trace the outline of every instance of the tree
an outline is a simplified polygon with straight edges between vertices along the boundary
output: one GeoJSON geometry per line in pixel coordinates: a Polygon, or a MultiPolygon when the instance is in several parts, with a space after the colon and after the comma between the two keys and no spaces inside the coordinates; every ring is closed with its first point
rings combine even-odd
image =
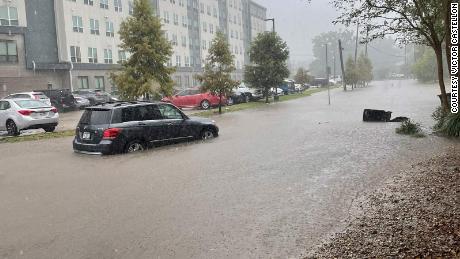
{"type": "Polygon", "coordinates": [[[366,24],[365,29],[369,34],[367,41],[384,37],[388,35],[393,35],[400,44],[415,43],[429,46],[434,50],[437,63],[438,80],[442,98],[442,106],[447,110],[448,104],[443,74],[443,43],[449,33],[450,24],[448,20],[449,7],[452,0],[364,0],[360,1],[352,0],[331,0],[335,7],[342,10],[342,14],[335,21],[344,24],[347,26],[361,22],[366,24]]]}
{"type": "Polygon", "coordinates": [[[352,85],[353,89],[355,87],[358,81],[358,77],[357,68],[355,63],[351,56],[349,56],[346,62],[345,69],[345,83],[348,85],[352,85]]]}
{"type": "Polygon", "coordinates": [[[311,81],[311,77],[308,73],[309,71],[303,68],[299,68],[297,71],[296,75],[294,77],[295,82],[301,84],[305,84],[310,82],[311,81]]]}
{"type": "Polygon", "coordinates": [[[160,19],[153,14],[153,10],[148,0],[134,0],[133,15],[125,20],[121,23],[119,33],[121,41],[120,48],[128,52],[130,56],[128,60],[122,63],[122,67],[121,71],[111,74],[111,78],[118,88],[121,97],[125,99],[132,100],[141,96],[158,95],[171,95],[173,88],[173,82],[171,78],[174,69],[170,68],[165,65],[170,58],[172,51],[171,43],[165,38],[163,33],[160,19]]]}
{"type": "Polygon", "coordinates": [[[364,86],[371,81],[372,81],[373,77],[373,68],[372,63],[369,58],[364,55],[364,53],[361,53],[357,61],[356,69],[357,77],[357,81],[363,86],[364,86]]]}
{"type": "Polygon", "coordinates": [[[231,94],[233,88],[237,86],[238,82],[231,79],[231,73],[235,70],[234,61],[234,57],[231,53],[229,45],[225,36],[222,32],[219,31],[213,40],[209,50],[209,52],[204,69],[204,73],[202,75],[198,75],[197,78],[202,84],[202,91],[209,92],[219,95],[219,114],[222,113],[221,107],[222,101],[222,97],[231,94]]]}
{"type": "Polygon", "coordinates": [[[251,64],[245,67],[245,81],[255,88],[262,89],[265,95],[267,104],[269,101],[269,88],[276,87],[282,84],[284,79],[288,77],[290,73],[287,65],[287,61],[289,57],[289,51],[286,43],[274,32],[265,32],[259,34],[251,44],[250,53],[250,58],[251,64]]]}
{"type": "Polygon", "coordinates": [[[437,66],[436,68],[435,54],[433,50],[431,49],[426,49],[425,47],[424,51],[421,56],[417,61],[412,67],[412,70],[414,74],[416,79],[421,82],[430,82],[435,81],[436,77],[436,72],[437,66]]]}

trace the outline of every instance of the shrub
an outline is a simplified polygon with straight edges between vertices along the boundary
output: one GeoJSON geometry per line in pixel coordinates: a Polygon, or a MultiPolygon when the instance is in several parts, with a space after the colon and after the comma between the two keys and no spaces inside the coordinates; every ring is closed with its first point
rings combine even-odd
{"type": "Polygon", "coordinates": [[[400,127],[396,128],[396,133],[406,135],[411,135],[415,137],[423,137],[425,136],[422,131],[420,127],[420,124],[416,123],[414,123],[410,120],[407,120],[402,122],[400,127]]]}
{"type": "Polygon", "coordinates": [[[460,137],[460,114],[453,114],[442,109],[442,107],[438,107],[433,113],[432,116],[433,118],[436,122],[433,128],[434,131],[443,135],[453,137],[460,137]]]}
{"type": "Polygon", "coordinates": [[[445,119],[448,114],[440,105],[437,109],[433,112],[432,117],[435,121],[436,122],[434,126],[433,125],[433,130],[438,133],[441,129],[444,123],[445,119]]]}
{"type": "Polygon", "coordinates": [[[455,113],[450,113],[444,119],[442,127],[440,128],[440,132],[448,136],[455,137],[460,137],[460,113],[454,114],[455,113]]]}

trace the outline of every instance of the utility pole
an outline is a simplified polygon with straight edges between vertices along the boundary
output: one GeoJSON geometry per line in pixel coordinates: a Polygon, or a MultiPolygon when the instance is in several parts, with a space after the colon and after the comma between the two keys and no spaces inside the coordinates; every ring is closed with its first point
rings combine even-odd
{"type": "Polygon", "coordinates": [[[330,88],[329,79],[330,69],[328,65],[328,45],[326,42],[325,46],[326,52],[326,79],[328,90],[328,102],[329,106],[331,104],[330,95],[330,88]]]}
{"type": "MultiPolygon", "coordinates": [[[[357,57],[358,49],[358,45],[359,29],[359,21],[357,22],[356,37],[355,52],[354,63],[356,68],[357,62],[357,57]]],[[[354,85],[352,83],[352,90],[354,89],[354,85]]]]}
{"type": "Polygon", "coordinates": [[[343,58],[343,54],[342,52],[343,50],[340,38],[338,41],[339,47],[339,53],[341,65],[342,77],[342,81],[344,89],[344,91],[347,91],[347,89],[345,81],[345,74],[343,58]]]}
{"type": "Polygon", "coordinates": [[[333,77],[335,81],[336,78],[336,52],[334,49],[333,64],[333,77]]]}
{"type": "Polygon", "coordinates": [[[369,26],[367,23],[366,28],[366,37],[365,52],[365,56],[368,57],[368,49],[369,33],[369,26]]]}

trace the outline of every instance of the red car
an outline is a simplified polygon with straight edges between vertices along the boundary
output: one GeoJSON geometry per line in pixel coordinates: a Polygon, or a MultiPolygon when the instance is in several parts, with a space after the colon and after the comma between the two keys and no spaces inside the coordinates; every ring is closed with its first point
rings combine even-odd
{"type": "MultiPolygon", "coordinates": [[[[197,89],[188,89],[179,92],[175,95],[171,97],[166,97],[161,100],[164,102],[168,102],[173,104],[178,107],[183,108],[192,108],[199,107],[206,110],[210,108],[219,104],[219,96],[209,93],[203,93],[197,89]]],[[[227,98],[222,96],[222,104],[227,104],[227,98]]]]}

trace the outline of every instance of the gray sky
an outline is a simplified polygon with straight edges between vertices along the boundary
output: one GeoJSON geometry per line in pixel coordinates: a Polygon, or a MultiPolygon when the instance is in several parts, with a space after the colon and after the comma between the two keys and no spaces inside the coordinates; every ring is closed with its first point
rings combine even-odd
{"type": "MultiPolygon", "coordinates": [[[[330,5],[328,0],[313,0],[310,4],[303,0],[254,0],[267,8],[267,18],[276,18],[276,30],[284,40],[288,43],[291,54],[291,61],[294,63],[302,63],[309,64],[312,60],[312,44],[311,42],[314,37],[322,32],[344,28],[341,26],[335,26],[331,23],[337,15],[335,9],[330,5]]],[[[267,21],[267,29],[271,29],[271,23],[267,21]]]]}

